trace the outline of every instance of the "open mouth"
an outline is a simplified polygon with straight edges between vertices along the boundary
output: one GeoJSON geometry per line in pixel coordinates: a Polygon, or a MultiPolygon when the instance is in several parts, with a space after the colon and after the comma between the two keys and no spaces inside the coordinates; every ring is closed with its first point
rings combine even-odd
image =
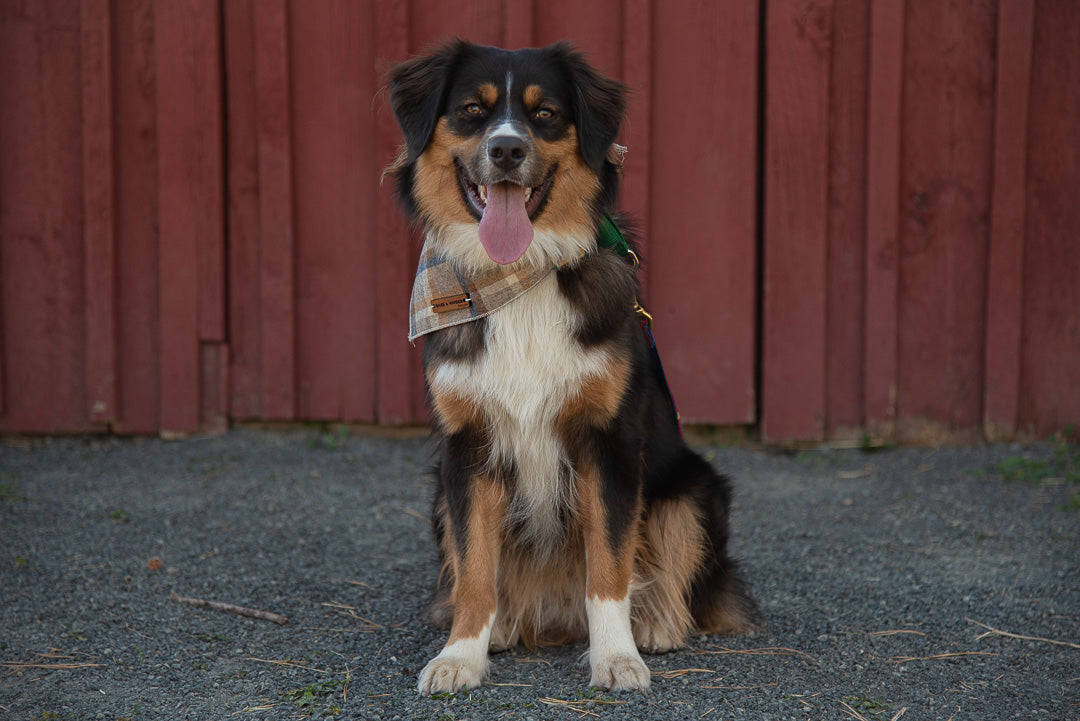
{"type": "MultiPolygon", "coordinates": [[[[493,186],[478,185],[470,180],[463,167],[459,162],[457,168],[459,182],[469,205],[470,211],[479,219],[483,218],[493,186]]],[[[525,210],[530,220],[535,218],[548,195],[551,189],[555,172],[554,168],[540,185],[524,189],[525,210]]],[[[493,185],[518,185],[508,180],[493,185]]]]}
{"type": "Polygon", "coordinates": [[[539,186],[528,187],[509,181],[502,181],[486,185],[479,185],[471,181],[459,163],[457,168],[459,183],[470,210],[479,220],[478,232],[480,241],[489,258],[498,264],[507,265],[520,259],[532,242],[533,234],[532,219],[540,212],[553,184],[554,169],[539,186]]]}

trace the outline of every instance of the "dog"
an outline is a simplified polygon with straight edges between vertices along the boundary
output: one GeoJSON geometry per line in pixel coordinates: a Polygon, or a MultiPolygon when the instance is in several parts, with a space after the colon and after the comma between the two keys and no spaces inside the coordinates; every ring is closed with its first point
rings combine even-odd
{"type": "Polygon", "coordinates": [[[727,554],[730,483],[686,445],[661,369],[641,322],[634,257],[597,243],[604,225],[611,228],[623,149],[614,143],[626,105],[625,86],[600,74],[568,43],[512,51],[456,40],[390,68],[389,100],[405,140],[400,156],[388,169],[406,211],[424,232],[424,248],[414,292],[410,340],[424,335],[424,371],[437,439],[433,528],[443,567],[430,614],[438,627],[449,627],[449,640],[417,677],[420,693],[454,692],[481,684],[487,674],[489,650],[559,644],[588,638],[592,686],[615,690],[647,690],[651,675],[639,652],[664,652],[680,647],[691,633],[743,633],[755,627],[759,613],[735,562],[727,554]],[[437,271],[449,287],[426,276],[437,271]]]}

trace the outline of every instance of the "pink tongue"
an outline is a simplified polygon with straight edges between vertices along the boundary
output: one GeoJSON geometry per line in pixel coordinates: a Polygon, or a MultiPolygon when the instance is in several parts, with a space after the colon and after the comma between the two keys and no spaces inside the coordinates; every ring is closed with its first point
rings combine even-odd
{"type": "Polygon", "coordinates": [[[533,229],[525,207],[525,187],[507,182],[503,182],[488,186],[486,204],[479,226],[479,238],[487,254],[494,262],[504,265],[512,263],[520,258],[528,248],[533,238],[533,229]]]}

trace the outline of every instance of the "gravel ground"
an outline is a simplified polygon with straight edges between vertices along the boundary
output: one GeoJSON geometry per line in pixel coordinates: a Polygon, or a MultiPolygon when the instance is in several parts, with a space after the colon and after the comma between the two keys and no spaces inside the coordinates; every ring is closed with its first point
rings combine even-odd
{"type": "Polygon", "coordinates": [[[783,452],[702,445],[702,450],[738,483],[733,541],[765,613],[767,628],[749,637],[696,637],[688,649],[646,659],[654,674],[649,694],[603,694],[588,688],[582,644],[532,653],[519,649],[493,656],[491,683],[466,695],[426,699],[415,693],[416,674],[445,638],[422,615],[437,569],[427,521],[427,442],[422,438],[302,429],[279,431],[240,429],[221,436],[174,442],[106,438],[10,439],[0,442],[0,712],[5,719],[279,719],[312,718],[431,719],[897,719],[1080,719],[1080,486],[1066,478],[1080,460],[1080,448],[1049,443],[962,448],[783,452]],[[171,593],[284,613],[286,625],[178,603],[171,593]],[[987,626],[1028,638],[988,634],[987,626]]]}

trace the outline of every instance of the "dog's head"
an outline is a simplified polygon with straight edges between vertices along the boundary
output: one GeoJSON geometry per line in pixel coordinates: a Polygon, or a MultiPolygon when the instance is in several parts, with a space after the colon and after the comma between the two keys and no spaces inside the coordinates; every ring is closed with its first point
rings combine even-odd
{"type": "Polygon", "coordinates": [[[396,177],[401,199],[445,252],[467,268],[519,262],[541,265],[561,261],[571,254],[590,250],[598,216],[613,204],[620,165],[613,146],[625,106],[623,85],[597,73],[565,43],[513,51],[475,45],[459,40],[392,68],[390,75],[390,103],[406,140],[400,158],[387,172],[396,177]]]}

